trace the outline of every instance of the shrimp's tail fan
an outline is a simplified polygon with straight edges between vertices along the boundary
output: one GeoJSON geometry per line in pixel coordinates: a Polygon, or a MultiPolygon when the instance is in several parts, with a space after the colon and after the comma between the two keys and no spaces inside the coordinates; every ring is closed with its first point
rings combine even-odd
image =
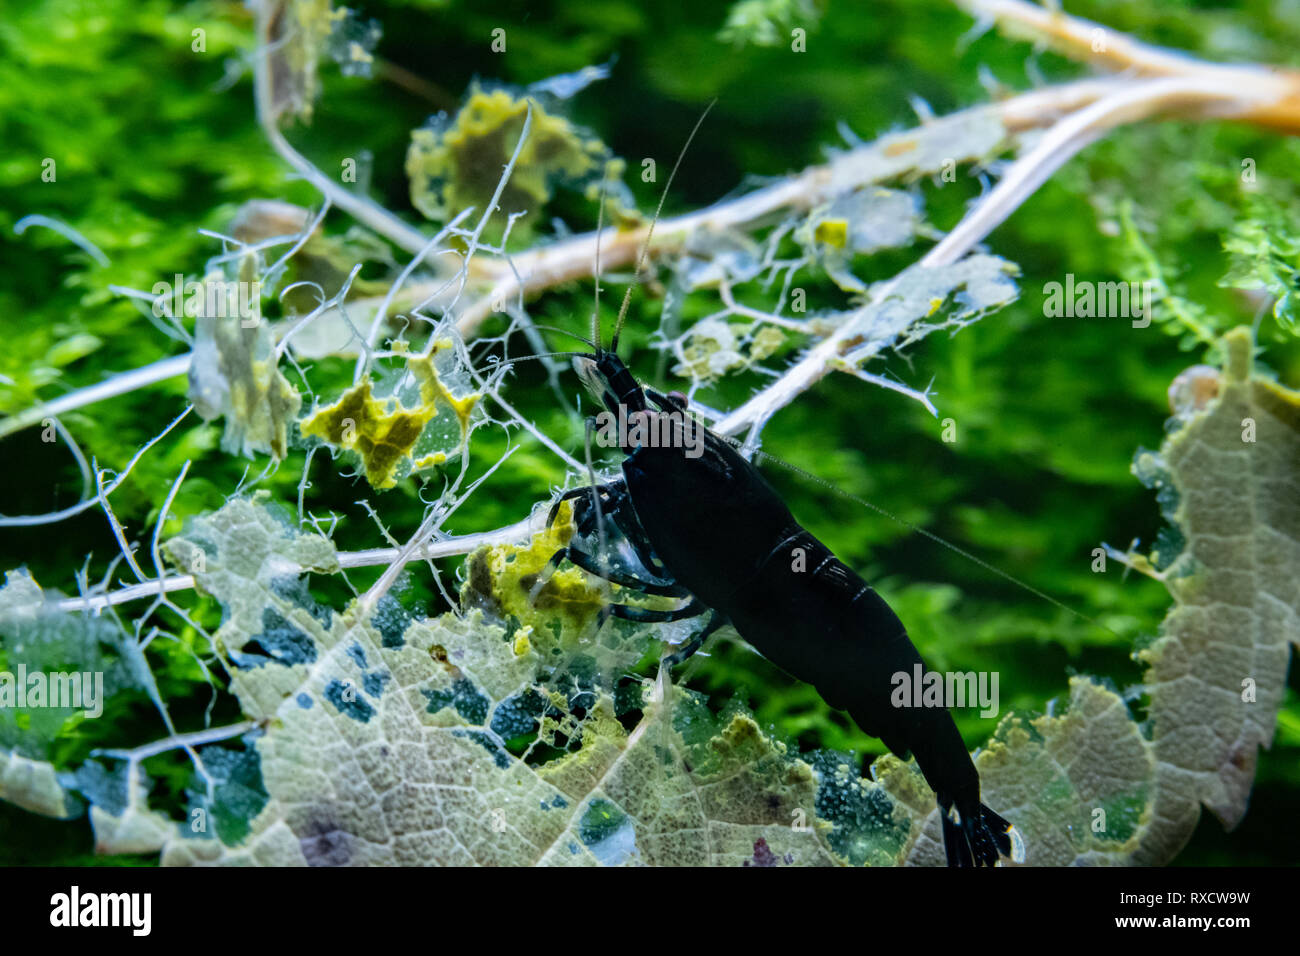
{"type": "Polygon", "coordinates": [[[944,842],[948,865],[960,867],[982,866],[995,867],[1003,856],[1017,863],[1025,861],[1024,841],[1014,826],[984,804],[976,804],[977,809],[954,813],[951,803],[940,800],[940,808],[944,842]]]}

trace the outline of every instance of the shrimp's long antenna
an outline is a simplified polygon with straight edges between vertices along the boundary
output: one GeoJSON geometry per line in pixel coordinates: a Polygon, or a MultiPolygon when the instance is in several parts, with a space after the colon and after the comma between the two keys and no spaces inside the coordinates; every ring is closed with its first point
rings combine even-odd
{"type": "Polygon", "coordinates": [[[609,165],[607,162],[602,175],[598,214],[598,220],[595,237],[595,258],[593,270],[594,284],[594,305],[592,317],[592,332],[593,348],[598,348],[601,338],[599,314],[599,299],[601,270],[600,266],[601,236],[603,229],[603,216],[606,200],[606,192],[609,174],[609,165]]]}
{"type": "Polygon", "coordinates": [[[566,351],[561,351],[557,352],[530,354],[502,360],[505,365],[513,365],[524,361],[537,360],[554,357],[572,357],[595,358],[594,354],[590,353],[566,351]]]}
{"type": "MultiPolygon", "coordinates": [[[[759,450],[754,454],[763,460],[770,461],[805,479],[823,486],[835,494],[869,509],[902,526],[935,542],[989,572],[996,575],[1075,617],[1121,638],[1120,634],[1109,626],[1018,578],[950,541],[897,515],[878,505],[843,489],[831,482],[767,452],[759,450]]],[[[718,436],[740,451],[742,443],[730,436],[718,436]]]]}
{"type": "Polygon", "coordinates": [[[533,323],[534,328],[550,331],[565,335],[578,340],[589,346],[594,350],[598,347],[596,343],[576,333],[558,327],[537,323],[533,323]]]}
{"type": "Polygon", "coordinates": [[[652,237],[669,190],[682,161],[694,138],[708,114],[717,102],[716,97],[705,109],[696,123],[677,158],[666,183],[645,239],[637,258],[632,284],[628,287],[621,305],[609,350],[617,353],[618,341],[632,294],[639,284],[642,267],[650,245],[652,237]]]}

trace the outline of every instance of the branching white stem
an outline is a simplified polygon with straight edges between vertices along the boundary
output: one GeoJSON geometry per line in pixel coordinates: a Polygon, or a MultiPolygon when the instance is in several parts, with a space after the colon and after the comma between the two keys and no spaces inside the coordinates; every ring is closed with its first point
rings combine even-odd
{"type": "MultiPolygon", "coordinates": [[[[494,530],[425,541],[403,556],[404,548],[392,547],[338,553],[339,566],[344,569],[383,566],[447,557],[469,553],[481,547],[522,543],[545,527],[546,509],[538,508],[528,517],[511,525],[494,530]]],[[[157,596],[161,592],[172,592],[193,589],[196,583],[193,575],[175,575],[152,579],[105,594],[88,595],[61,600],[53,605],[57,610],[68,612],[98,612],[108,607],[157,596]]]]}

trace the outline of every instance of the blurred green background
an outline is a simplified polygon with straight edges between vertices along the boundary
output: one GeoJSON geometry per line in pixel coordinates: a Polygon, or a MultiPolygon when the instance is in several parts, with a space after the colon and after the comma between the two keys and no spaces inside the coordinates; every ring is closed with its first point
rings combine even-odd
{"type": "MultiPolygon", "coordinates": [[[[1165,123],[1121,130],[1070,163],[988,240],[992,251],[1021,265],[1021,300],[953,337],[940,334],[871,366],[921,388],[932,379],[940,417],[957,421],[958,442],[942,442],[939,423],[912,400],[841,375],[826,380],[776,417],[763,436],[767,450],[964,548],[1120,633],[1085,623],[877,514],[778,469],[768,473],[801,521],[879,588],[905,621],[928,664],[940,670],[999,670],[1003,709],[1041,710],[1075,672],[1106,675],[1122,687],[1139,680],[1130,641],[1155,631],[1169,604],[1162,586],[1111,564],[1105,575],[1090,572],[1094,546],[1152,542],[1162,525],[1154,497],[1128,471],[1135,450],[1160,444],[1169,381],[1208,354],[1173,328],[1130,329],[1123,321],[1045,318],[1043,286],[1070,273],[1097,281],[1149,278],[1150,255],[1173,287],[1222,330],[1254,320],[1259,304],[1217,284],[1230,265],[1222,243],[1236,224],[1264,216],[1299,223],[1300,150],[1292,140],[1233,124],[1165,123]],[[1242,188],[1241,160],[1254,159],[1261,188],[1242,188]],[[1141,248],[1123,227],[1122,212],[1140,227],[1141,248]]],[[[357,7],[384,27],[372,78],[345,77],[329,65],[312,125],[288,130],[289,139],[326,172],[368,150],[370,195],[416,224],[403,165],[411,131],[439,110],[455,110],[474,78],[520,86],[617,57],[611,76],[568,101],[569,114],[627,160],[639,208],[653,210],[658,188],[635,175],[644,156],[667,168],[709,99],[719,99],[683,164],[664,214],[708,205],[749,181],[780,177],[824,160],[827,146],[843,146],[839,123],[864,139],[915,124],[914,95],[942,114],[988,100],[990,77],[1014,90],[1083,75],[1079,66],[992,33],[978,34],[966,14],[939,0],[763,2],[748,8],[808,29],[808,52],[792,53],[786,32],[770,47],[761,31],[721,33],[733,7],[638,0],[396,2],[357,7]],[[491,31],[507,29],[507,52],[491,52],[491,31]]],[[[0,415],[177,352],[109,283],[145,289],[177,272],[195,275],[217,246],[198,229],[225,229],[242,202],[265,197],[313,206],[319,197],[271,152],[254,122],[249,66],[254,20],[240,3],[144,0],[8,0],[0,33],[0,234],[5,264],[0,295],[0,415]],[[112,258],[105,268],[49,230],[13,235],[14,222],[36,212],[70,223],[112,258]],[[57,183],[40,181],[42,157],[57,159],[57,183]],[[206,52],[191,51],[193,29],[206,30],[206,52]]],[[[1072,1],[1069,12],[1207,57],[1300,65],[1300,4],[1072,1]]],[[[741,694],[764,725],[805,748],[828,747],[878,756],[881,745],[747,649],[722,641],[688,667],[688,683],[721,703],[741,694]]],[[[1180,864],[1293,863],[1300,851],[1293,815],[1300,789],[1300,711],[1294,670],[1272,751],[1262,753],[1248,817],[1231,836],[1206,814],[1180,864]]],[[[220,425],[190,420],[139,464],[112,504],[136,537],[147,534],[183,461],[195,461],[172,512],[181,516],[219,507],[251,465],[219,452],[220,425]]],[[[100,511],[51,527],[0,530],[0,569],[26,566],[44,587],[72,592],[83,564],[97,580],[117,550],[100,511]]],[[[183,377],[66,415],[63,421],[101,466],[120,468],[185,405],[183,377]]],[[[41,513],[76,503],[81,481],[67,450],[31,429],[0,440],[0,511],[41,513]]],[[[415,530],[423,509],[412,481],[382,496],[316,461],[307,508],[340,515],[339,548],[376,547],[379,533],[357,500],[369,497],[399,539],[415,530]]],[[[559,461],[521,435],[522,448],[449,522],[453,532],[491,529],[518,519],[565,477],[559,461]]],[[[49,822],[0,804],[0,862],[140,863],[94,858],[86,824],[49,822]]],[[[560,410],[536,364],[521,367],[509,397],[569,451],[581,451],[582,423],[560,410]]],[[[182,726],[198,727],[209,695],[179,651],[158,668],[160,687],[182,726]]],[[[658,387],[680,387],[644,346],[662,303],[651,290],[637,296],[626,340],[635,370],[658,387]]],[[[955,184],[919,183],[932,223],[950,229],[983,187],[962,169],[955,184]]],[[[529,304],[538,321],[583,329],[592,291],[588,282],[559,289],[529,304]]],[[[1261,326],[1262,361],[1292,386],[1300,381],[1297,341],[1267,316],[1261,326]]],[[[115,740],[158,737],[157,715],[144,699],[111,716],[115,740]]],[[[545,211],[577,231],[594,226],[594,203],[561,192],[545,211]]],[[[858,262],[860,276],[884,279],[921,255],[923,245],[858,262]]],[[[708,405],[733,407],[763,380],[741,375],[699,395],[708,405]]],[[[294,502],[303,454],[296,451],[263,486],[294,502]]],[[[484,428],[474,436],[475,469],[490,466],[507,442],[484,428]]],[[[963,713],[959,724],[972,747],[989,736],[997,722],[963,713]]],[[[312,384],[350,381],[350,363],[322,361],[312,384]]],[[[812,306],[847,306],[828,281],[809,290],[812,306]]],[[[421,571],[405,599],[439,603],[421,571]]],[[[185,765],[148,767],[181,791],[185,765]]],[[[688,301],[688,317],[717,309],[716,295],[688,301]]],[[[98,741],[81,740],[56,758],[71,761],[98,741]]],[[[334,211],[325,229],[338,236],[352,223],[334,211]]],[[[391,265],[368,262],[363,278],[391,275],[391,265]]],[[[217,608],[194,600],[195,613],[215,622],[217,608]]]]}

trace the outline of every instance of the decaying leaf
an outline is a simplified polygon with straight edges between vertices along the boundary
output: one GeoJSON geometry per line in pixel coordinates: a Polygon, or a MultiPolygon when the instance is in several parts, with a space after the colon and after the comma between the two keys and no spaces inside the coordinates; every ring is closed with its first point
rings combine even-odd
{"type": "Polygon", "coordinates": [[[189,397],[204,420],[226,419],[221,448],[230,453],[251,457],[255,452],[268,453],[277,459],[285,458],[288,442],[288,426],[299,410],[302,398],[278,368],[271,329],[261,316],[261,289],[253,255],[241,261],[238,281],[230,281],[221,273],[210,274],[200,284],[194,311],[196,318],[193,354],[189,375],[189,397]]]}
{"type": "Polygon", "coordinates": [[[934,231],[926,225],[919,199],[908,192],[875,186],[863,188],[846,193],[812,211],[796,232],[796,236],[814,260],[820,262],[837,285],[846,291],[863,292],[868,286],[851,272],[852,256],[872,253],[881,249],[905,247],[919,237],[933,235],[934,231]]]}
{"type": "MultiPolygon", "coordinates": [[[[330,568],[332,552],[325,540],[283,528],[256,501],[237,499],[169,544],[169,553],[183,565],[199,547],[208,555],[199,582],[228,608],[217,642],[236,663],[230,684],[245,713],[267,727],[254,745],[269,800],[236,846],[180,827],[163,848],[164,863],[409,864],[732,863],[751,858],[760,840],[780,858],[803,864],[833,862],[824,825],[812,826],[816,779],[810,767],[764,735],[751,718],[739,712],[719,720],[698,700],[663,680],[644,692],[641,721],[629,733],[615,716],[612,678],[645,651],[649,633],[631,627],[592,642],[581,631],[558,626],[571,618],[571,602],[540,601],[536,612],[511,602],[527,619],[492,620],[480,609],[418,621],[389,600],[368,613],[356,603],[340,614],[314,605],[293,568],[330,568]],[[536,726],[542,716],[565,721],[575,741],[566,754],[546,762],[526,761],[507,751],[506,742],[536,726]],[[792,830],[792,812],[803,807],[809,826],[792,830]],[[254,659],[253,644],[269,652],[254,659]]],[[[572,532],[565,517],[529,549],[505,548],[481,556],[483,573],[495,574],[501,588],[524,593],[538,567],[528,556],[554,547],[572,532]]]]}
{"type": "Polygon", "coordinates": [[[47,761],[32,760],[10,751],[0,750],[0,798],[26,810],[45,816],[59,818],[74,818],[80,808],[79,801],[60,784],[56,768],[47,761]]]}
{"type": "Polygon", "coordinates": [[[680,350],[681,361],[672,369],[675,374],[686,376],[698,381],[709,381],[738,369],[751,367],[774,353],[785,342],[785,334],[777,327],[765,325],[755,328],[753,323],[729,323],[721,319],[707,318],[692,326],[680,350]]]}
{"type": "Polygon", "coordinates": [[[42,815],[65,819],[79,816],[86,809],[69,774],[59,772],[54,763],[69,740],[75,740],[95,718],[103,717],[108,700],[117,694],[141,689],[147,678],[130,639],[113,618],[60,610],[52,606],[42,588],[24,571],[10,571],[0,592],[0,798],[42,815]]]}
{"type": "Polygon", "coordinates": [[[437,366],[439,353],[451,354],[451,340],[435,340],[428,355],[408,357],[405,368],[415,386],[403,388],[404,375],[387,395],[376,397],[370,377],[345,392],[336,403],[316,410],[301,421],[301,432],[358,455],[371,486],[381,490],[391,488],[404,476],[442,464],[463,451],[469,435],[470,418],[481,396],[475,392],[454,393],[437,366]]]}
{"type": "Polygon", "coordinates": [[[379,27],[372,21],[363,23],[346,7],[336,7],[328,0],[268,0],[264,13],[268,20],[270,68],[273,96],[271,106],[276,119],[288,115],[306,122],[311,120],[316,100],[320,93],[319,69],[322,59],[331,57],[339,62],[344,75],[366,75],[373,60],[371,53],[378,39],[379,27]]]}
{"type": "Polygon", "coordinates": [[[412,202],[425,216],[442,222],[463,208],[485,209],[496,190],[501,171],[515,152],[531,102],[532,114],[531,131],[498,204],[505,215],[523,214],[516,229],[524,229],[541,213],[557,181],[584,187],[593,201],[599,198],[601,180],[607,183],[608,197],[623,209],[635,208],[620,179],[624,163],[610,156],[608,148],[596,138],[588,136],[563,117],[551,114],[538,101],[515,97],[505,90],[474,89],[455,118],[435,117],[428,126],[413,131],[405,169],[410,180],[412,202]]]}
{"type": "Polygon", "coordinates": [[[1134,861],[1151,864],[1170,859],[1191,835],[1204,802],[1230,830],[1244,815],[1260,747],[1270,744],[1284,691],[1290,646],[1300,644],[1300,395],[1252,372],[1253,342],[1248,330],[1237,329],[1224,338],[1225,361],[1217,398],[1198,416],[1168,437],[1159,455],[1177,498],[1171,512],[1185,544],[1161,574],[1175,602],[1156,640],[1138,655],[1148,667],[1145,682],[1150,694],[1151,740],[1157,763],[1152,815],[1178,824],[1144,839],[1134,861]]]}
{"type": "MultiPolygon", "coordinates": [[[[1217,396],[1206,393],[1198,409],[1180,407],[1182,423],[1165,441],[1158,455],[1140,454],[1134,470],[1160,492],[1161,506],[1178,533],[1163,538],[1166,553],[1142,566],[1156,568],[1175,601],[1155,640],[1136,654],[1147,667],[1142,686],[1149,695],[1149,730],[1135,721],[1121,696],[1082,678],[1073,679],[1065,711],[1033,719],[1009,715],[978,762],[985,800],[1022,828],[1030,864],[1115,863],[1158,865],[1173,859],[1193,833],[1204,803],[1231,829],[1245,813],[1259,747],[1270,744],[1284,690],[1289,648],[1300,643],[1300,394],[1254,373],[1250,332],[1241,328],[1225,336],[1217,396]]],[[[937,818],[933,815],[909,862],[943,862],[937,818]]]]}

